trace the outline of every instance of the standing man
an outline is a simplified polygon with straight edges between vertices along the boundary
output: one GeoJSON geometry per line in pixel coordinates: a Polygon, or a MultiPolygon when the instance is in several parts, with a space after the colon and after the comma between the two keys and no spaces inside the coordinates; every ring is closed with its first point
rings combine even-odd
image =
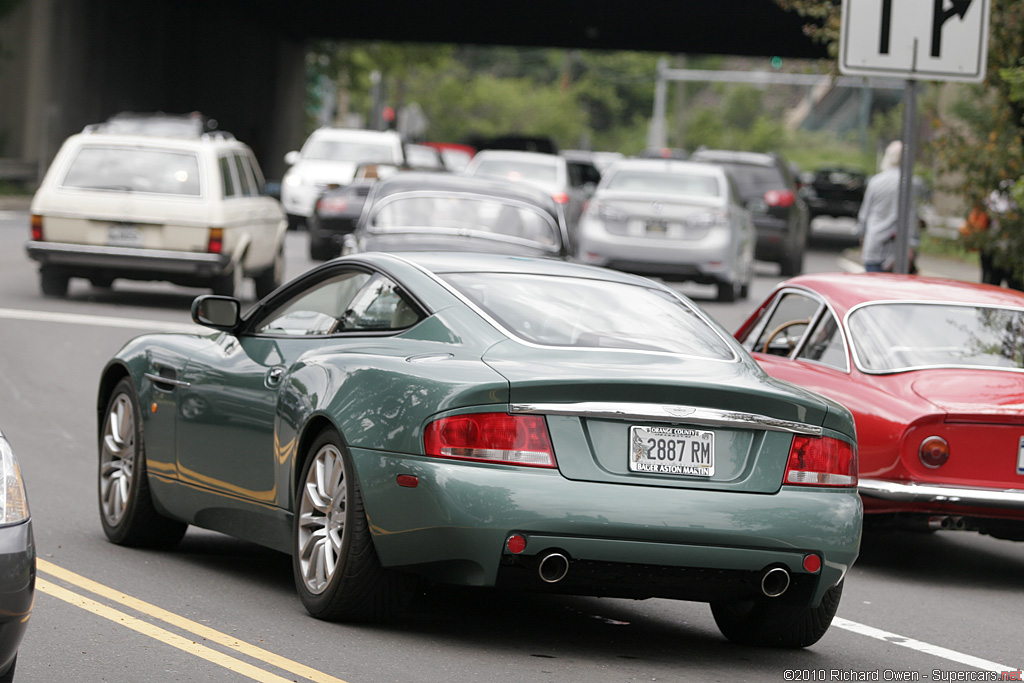
{"type": "MultiPolygon", "coordinates": [[[[897,257],[895,252],[898,223],[900,168],[902,145],[901,141],[893,141],[886,149],[881,162],[881,171],[869,180],[858,216],[858,231],[862,239],[861,260],[866,272],[892,272],[897,257]]],[[[909,261],[913,273],[913,254],[919,241],[919,228],[917,219],[913,217],[910,221],[909,243],[911,256],[909,261]]],[[[916,207],[916,195],[910,205],[916,207]]],[[[912,196],[917,194],[912,182],[912,196]]]]}

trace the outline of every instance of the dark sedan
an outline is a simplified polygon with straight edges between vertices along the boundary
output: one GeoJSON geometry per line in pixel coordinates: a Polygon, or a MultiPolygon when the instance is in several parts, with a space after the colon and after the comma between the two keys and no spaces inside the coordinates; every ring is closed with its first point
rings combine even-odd
{"type": "Polygon", "coordinates": [[[385,251],[389,252],[446,250],[487,252],[502,254],[564,258],[569,254],[568,233],[562,208],[548,193],[528,185],[513,184],[489,179],[432,173],[407,172],[379,181],[372,188],[355,232],[347,241],[345,252],[385,251]]]}
{"type": "Polygon", "coordinates": [[[4,484],[0,489],[0,605],[0,683],[13,681],[18,649],[27,627],[34,599],[36,558],[31,521],[27,498],[18,463],[12,448],[4,436],[0,432],[0,471],[4,484]]]}

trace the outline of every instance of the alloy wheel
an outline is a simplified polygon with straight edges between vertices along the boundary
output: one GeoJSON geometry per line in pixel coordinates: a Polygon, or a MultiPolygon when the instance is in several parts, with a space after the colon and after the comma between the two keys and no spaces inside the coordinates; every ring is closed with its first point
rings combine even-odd
{"type": "Polygon", "coordinates": [[[132,486],[137,450],[135,435],[135,420],[134,407],[128,395],[121,393],[112,402],[105,421],[101,450],[100,485],[101,509],[108,524],[115,527],[121,520],[127,507],[132,486]]]}
{"type": "Polygon", "coordinates": [[[333,444],[325,444],[316,454],[307,471],[300,502],[298,529],[298,550],[301,575],[306,588],[310,593],[319,594],[326,590],[340,564],[347,506],[347,474],[345,460],[338,447],[333,444]]]}

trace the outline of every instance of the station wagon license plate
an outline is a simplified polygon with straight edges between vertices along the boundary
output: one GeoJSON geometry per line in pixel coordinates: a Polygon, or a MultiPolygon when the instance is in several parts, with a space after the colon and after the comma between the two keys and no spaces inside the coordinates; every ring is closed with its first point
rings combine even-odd
{"type": "Polygon", "coordinates": [[[107,243],[109,246],[130,247],[142,247],[142,235],[140,230],[135,224],[117,224],[109,226],[107,243]]]}
{"type": "Polygon", "coordinates": [[[708,477],[713,476],[715,471],[714,432],[710,431],[675,427],[662,427],[632,426],[630,430],[629,458],[629,471],[659,474],[675,474],[708,477]]]}

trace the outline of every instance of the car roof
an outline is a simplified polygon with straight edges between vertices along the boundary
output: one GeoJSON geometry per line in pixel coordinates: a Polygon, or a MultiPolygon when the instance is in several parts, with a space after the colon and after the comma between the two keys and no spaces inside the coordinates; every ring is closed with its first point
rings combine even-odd
{"type": "Polygon", "coordinates": [[[540,152],[512,150],[488,149],[478,151],[474,159],[499,158],[528,160],[532,159],[537,160],[549,161],[554,164],[566,162],[564,158],[557,155],[540,152]]]}
{"type": "Polygon", "coordinates": [[[69,137],[67,141],[86,146],[157,147],[197,150],[212,147],[229,147],[235,149],[249,149],[246,145],[232,136],[221,132],[211,133],[205,133],[198,137],[170,136],[143,134],[131,134],[109,133],[98,130],[88,130],[69,137]]]}
{"type": "Polygon", "coordinates": [[[870,302],[914,301],[933,302],[958,302],[972,304],[1019,307],[1024,308],[1024,292],[994,286],[948,279],[884,273],[825,273],[799,276],[780,283],[778,287],[794,286],[803,287],[820,293],[831,303],[841,317],[853,307],[870,302]]]}
{"type": "Polygon", "coordinates": [[[780,163],[779,158],[774,154],[733,150],[699,149],[690,155],[691,160],[698,161],[708,160],[718,162],[724,162],[768,166],[774,166],[780,163]]]}
{"type": "Polygon", "coordinates": [[[549,194],[533,186],[517,183],[511,183],[494,179],[443,173],[409,171],[400,173],[378,181],[375,193],[376,198],[399,193],[417,191],[459,192],[483,194],[522,201],[538,205],[551,213],[556,213],[556,204],[549,194]]]}
{"type": "Polygon", "coordinates": [[[391,140],[400,141],[400,137],[397,132],[348,128],[326,127],[315,129],[309,138],[320,137],[331,139],[343,139],[350,140],[354,139],[377,140],[386,139],[391,140]]]}
{"type": "Polygon", "coordinates": [[[682,160],[667,158],[630,158],[617,161],[604,173],[608,175],[623,169],[631,169],[660,170],[668,172],[684,172],[697,173],[719,177],[725,175],[725,170],[720,166],[710,163],[698,161],[682,160]]]}

